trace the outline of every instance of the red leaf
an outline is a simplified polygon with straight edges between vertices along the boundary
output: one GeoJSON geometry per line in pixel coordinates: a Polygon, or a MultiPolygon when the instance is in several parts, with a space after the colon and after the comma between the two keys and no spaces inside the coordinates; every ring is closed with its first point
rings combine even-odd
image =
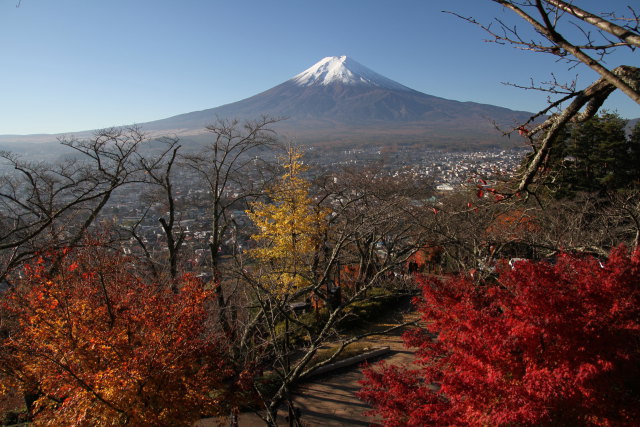
{"type": "Polygon", "coordinates": [[[640,383],[640,353],[636,350],[640,332],[640,250],[630,255],[623,248],[612,251],[603,269],[596,258],[560,256],[554,265],[542,262],[520,262],[515,270],[505,265],[496,271],[495,277],[480,286],[470,278],[462,276],[443,279],[434,278],[422,279],[422,298],[418,300],[418,309],[427,328],[404,334],[405,344],[418,348],[416,354],[418,369],[382,365],[366,368],[360,397],[371,404],[384,425],[584,425],[587,419],[594,425],[635,425],[640,417],[640,404],[635,384],[640,383]]]}

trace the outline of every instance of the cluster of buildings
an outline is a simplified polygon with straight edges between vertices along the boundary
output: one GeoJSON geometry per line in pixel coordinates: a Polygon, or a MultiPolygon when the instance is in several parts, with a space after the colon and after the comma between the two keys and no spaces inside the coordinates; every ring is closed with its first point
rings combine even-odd
{"type": "Polygon", "coordinates": [[[465,184],[471,179],[479,177],[486,179],[492,179],[506,176],[515,171],[521,164],[525,155],[531,150],[527,148],[490,148],[474,151],[450,151],[412,145],[407,147],[400,146],[391,151],[386,147],[364,147],[328,152],[322,152],[322,156],[315,156],[315,151],[311,150],[314,160],[321,165],[331,165],[354,166],[379,163],[392,174],[408,174],[416,177],[427,178],[436,186],[443,190],[453,190],[465,184]]]}
{"type": "MultiPolygon", "coordinates": [[[[308,162],[321,168],[359,166],[377,163],[392,175],[402,174],[422,179],[427,178],[438,191],[454,191],[477,177],[486,179],[507,174],[517,168],[527,151],[522,149],[489,149],[481,151],[451,152],[426,148],[422,150],[400,148],[391,152],[380,147],[367,147],[344,150],[327,150],[320,155],[312,148],[307,149],[308,162]]],[[[175,199],[177,215],[175,225],[176,232],[184,234],[184,244],[188,245],[192,261],[197,264],[203,264],[209,257],[212,221],[211,192],[193,172],[187,169],[175,169],[173,194],[175,199]]],[[[119,191],[103,211],[103,218],[110,220],[124,230],[135,231],[137,237],[129,239],[132,250],[140,245],[138,239],[150,248],[164,246],[166,238],[159,222],[160,217],[168,218],[168,205],[160,188],[149,185],[140,191],[119,191]],[[140,193],[146,194],[143,200],[138,197],[140,193]]],[[[250,244],[246,231],[249,220],[240,205],[237,209],[229,209],[232,225],[220,250],[224,254],[229,254],[250,244]]],[[[241,191],[231,183],[228,189],[231,194],[241,191]]]]}

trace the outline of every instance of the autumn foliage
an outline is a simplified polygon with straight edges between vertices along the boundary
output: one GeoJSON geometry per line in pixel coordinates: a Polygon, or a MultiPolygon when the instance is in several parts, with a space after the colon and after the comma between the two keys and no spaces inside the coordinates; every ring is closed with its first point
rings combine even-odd
{"type": "Polygon", "coordinates": [[[302,155],[298,149],[291,147],[283,160],[286,173],[266,192],[270,201],[253,203],[247,214],[259,231],[252,237],[258,245],[249,252],[251,256],[265,268],[269,266],[268,270],[261,272],[260,277],[263,286],[272,293],[283,295],[308,285],[311,273],[307,268],[317,247],[320,235],[323,228],[324,218],[328,212],[315,208],[310,192],[310,183],[300,175],[307,169],[301,161],[302,155]]]}
{"type": "Polygon", "coordinates": [[[107,425],[128,423],[132,425],[189,425],[203,414],[229,413],[239,401],[248,372],[236,373],[230,366],[224,339],[208,327],[208,304],[212,291],[193,277],[184,277],[177,293],[164,286],[148,282],[137,276],[127,258],[102,250],[83,249],[74,254],[66,254],[57,274],[47,274],[51,266],[43,259],[25,268],[24,277],[3,302],[3,310],[13,318],[17,328],[2,344],[13,370],[13,386],[38,396],[33,410],[35,423],[49,425],[107,425]]]}
{"type": "Polygon", "coordinates": [[[374,406],[373,412],[382,417],[387,425],[632,425],[640,417],[640,250],[629,256],[625,249],[615,249],[603,267],[595,258],[561,256],[555,265],[545,263],[519,262],[514,269],[504,266],[495,282],[476,285],[462,277],[445,281],[425,280],[419,306],[426,328],[410,332],[404,337],[408,346],[418,347],[416,366],[409,368],[381,365],[365,369],[365,378],[360,397],[374,406]]]}

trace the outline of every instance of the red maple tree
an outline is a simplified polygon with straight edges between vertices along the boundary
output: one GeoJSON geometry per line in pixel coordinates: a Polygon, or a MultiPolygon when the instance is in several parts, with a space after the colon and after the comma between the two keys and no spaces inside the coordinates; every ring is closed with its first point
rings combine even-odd
{"type": "Polygon", "coordinates": [[[24,276],[2,302],[4,310],[12,315],[16,325],[15,330],[3,341],[5,361],[12,364],[13,386],[38,396],[33,408],[35,422],[52,425],[105,425],[129,423],[133,425],[188,425],[203,415],[227,414],[241,403],[245,384],[250,378],[249,371],[239,372],[231,366],[223,336],[208,326],[208,302],[214,292],[194,277],[184,276],[177,294],[168,287],[148,282],[135,273],[135,266],[125,257],[99,249],[85,249],[64,255],[56,274],[48,274],[50,267],[44,259],[25,268],[24,276]]]}
{"type": "Polygon", "coordinates": [[[366,368],[360,397],[371,404],[386,425],[533,425],[550,423],[564,425],[631,425],[640,418],[640,250],[630,256],[624,248],[612,250],[606,265],[591,257],[561,256],[554,265],[547,263],[520,262],[513,270],[504,265],[495,281],[478,286],[463,277],[446,280],[430,280],[423,283],[423,295],[418,304],[427,328],[413,331],[405,335],[406,344],[417,348],[417,368],[382,365],[366,368]]]}

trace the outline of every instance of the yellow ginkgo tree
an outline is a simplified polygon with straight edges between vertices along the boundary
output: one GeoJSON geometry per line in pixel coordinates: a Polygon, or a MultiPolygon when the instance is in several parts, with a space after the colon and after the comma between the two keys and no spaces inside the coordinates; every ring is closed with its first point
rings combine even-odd
{"type": "Polygon", "coordinates": [[[281,178],[267,190],[268,201],[253,203],[247,213],[258,230],[252,237],[257,246],[250,250],[250,255],[259,264],[261,285],[268,291],[280,296],[287,295],[299,288],[309,285],[313,255],[316,251],[321,233],[324,228],[326,213],[316,207],[310,195],[310,183],[300,175],[306,170],[301,160],[302,154],[296,147],[290,147],[283,159],[285,172],[281,178]]]}

